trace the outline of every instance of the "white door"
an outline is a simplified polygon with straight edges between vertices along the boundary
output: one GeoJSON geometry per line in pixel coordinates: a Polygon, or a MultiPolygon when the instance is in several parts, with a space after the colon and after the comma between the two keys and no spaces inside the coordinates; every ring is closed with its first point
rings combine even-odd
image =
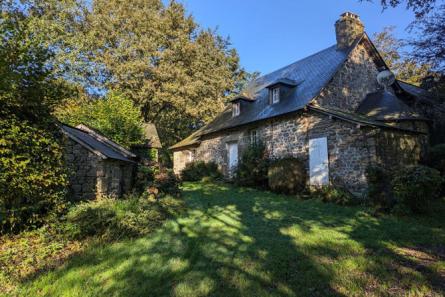
{"type": "Polygon", "coordinates": [[[234,170],[238,164],[238,144],[236,143],[228,143],[228,156],[229,174],[231,176],[233,174],[234,170]]]}
{"type": "Polygon", "coordinates": [[[329,167],[328,160],[327,137],[311,139],[309,141],[309,149],[310,181],[310,185],[319,187],[324,186],[329,184],[329,167]]]}

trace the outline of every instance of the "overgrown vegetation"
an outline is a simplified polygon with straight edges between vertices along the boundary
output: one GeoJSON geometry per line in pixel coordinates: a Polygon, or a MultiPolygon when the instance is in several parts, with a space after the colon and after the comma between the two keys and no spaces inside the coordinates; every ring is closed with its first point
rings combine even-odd
{"type": "Polygon", "coordinates": [[[382,209],[388,211],[394,206],[395,202],[392,191],[391,182],[391,174],[387,170],[380,166],[376,165],[375,166],[371,166],[366,169],[366,176],[368,184],[368,198],[370,203],[378,209],[382,209]]]}
{"type": "Polygon", "coordinates": [[[19,296],[145,296],[175,296],[179,297],[202,296],[429,296],[442,296],[444,292],[443,274],[445,270],[443,217],[445,209],[438,206],[430,216],[397,218],[390,216],[374,217],[359,207],[343,207],[314,200],[302,200],[251,189],[234,187],[229,185],[205,183],[186,183],[183,189],[189,210],[180,217],[169,221],[148,236],[134,240],[124,240],[115,243],[90,247],[61,267],[22,284],[17,292],[19,296]]]}
{"type": "Polygon", "coordinates": [[[187,163],[183,170],[181,172],[180,176],[183,181],[200,181],[203,179],[218,180],[222,178],[222,174],[218,167],[218,165],[214,162],[195,161],[193,162],[187,163]]]}
{"type": "Polygon", "coordinates": [[[439,198],[441,186],[442,188],[443,179],[440,175],[439,171],[428,167],[418,165],[420,166],[409,166],[403,168],[395,174],[392,184],[393,186],[393,191],[398,203],[408,208],[409,211],[413,213],[423,213],[431,210],[431,206],[434,201],[439,198]]]}
{"type": "Polygon", "coordinates": [[[267,173],[269,164],[269,160],[267,154],[264,144],[260,143],[250,144],[250,146],[244,150],[236,170],[234,180],[238,185],[252,187],[261,188],[266,189],[268,184],[267,173]]]}
{"type": "Polygon", "coordinates": [[[81,253],[86,247],[99,245],[127,238],[139,237],[150,233],[157,228],[167,219],[178,215],[184,211],[185,205],[183,200],[168,195],[158,199],[151,199],[146,196],[129,196],[124,199],[105,198],[100,200],[85,202],[72,206],[64,217],[35,230],[14,235],[0,237],[0,283],[3,293],[13,292],[18,284],[41,273],[59,266],[76,253],[81,253]]]}
{"type": "Polygon", "coordinates": [[[301,160],[294,158],[282,158],[284,159],[273,160],[269,166],[268,171],[268,182],[269,188],[273,191],[278,193],[289,194],[297,194],[303,192],[306,187],[307,176],[307,172],[304,164],[301,160]]]}
{"type": "Polygon", "coordinates": [[[51,67],[47,64],[52,52],[43,45],[45,39],[44,35],[34,31],[36,25],[35,20],[27,17],[18,7],[8,6],[9,2],[2,2],[0,29],[0,107],[0,232],[15,232],[42,225],[50,215],[57,215],[64,206],[62,200],[66,182],[63,165],[63,159],[56,122],[50,114],[55,104],[65,97],[63,84],[51,74],[51,67]],[[3,10],[5,6],[11,8],[3,10]]]}

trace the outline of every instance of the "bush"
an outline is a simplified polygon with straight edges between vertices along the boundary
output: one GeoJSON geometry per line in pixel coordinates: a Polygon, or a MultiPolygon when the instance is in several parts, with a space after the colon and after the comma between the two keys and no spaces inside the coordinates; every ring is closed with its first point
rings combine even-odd
{"type": "Polygon", "coordinates": [[[438,170],[424,166],[417,165],[415,166],[410,166],[403,168],[397,172],[392,182],[394,195],[398,203],[402,204],[414,213],[422,213],[428,211],[432,202],[439,197],[439,191],[443,182],[443,180],[438,170]]]}
{"type": "Polygon", "coordinates": [[[329,203],[333,203],[344,206],[346,205],[350,205],[355,204],[353,203],[359,200],[355,198],[347,191],[348,190],[339,187],[327,186],[326,186],[316,190],[313,194],[314,196],[319,198],[324,202],[329,203]]]}
{"type": "Polygon", "coordinates": [[[166,219],[172,215],[177,214],[184,208],[183,201],[169,196],[156,200],[152,200],[134,197],[120,200],[108,198],[94,201],[83,202],[71,208],[67,215],[67,223],[71,225],[71,233],[74,238],[81,239],[91,236],[95,236],[100,237],[105,240],[116,240],[125,237],[134,237],[147,234],[162,223],[166,219]]]}
{"type": "Polygon", "coordinates": [[[366,176],[368,183],[368,197],[370,202],[375,206],[380,208],[389,209],[394,206],[395,202],[392,196],[391,190],[390,175],[383,167],[377,166],[369,166],[366,170],[366,176]]]}
{"type": "Polygon", "coordinates": [[[222,178],[222,174],[218,168],[217,164],[213,162],[195,161],[196,162],[191,162],[187,164],[181,173],[181,177],[183,181],[199,181],[203,179],[203,178],[216,180],[222,178]]]}
{"type": "Polygon", "coordinates": [[[306,187],[307,173],[304,164],[301,160],[293,158],[284,158],[282,159],[276,160],[271,163],[268,170],[268,184],[271,190],[275,192],[286,194],[295,194],[303,191],[306,187]]]}
{"type": "Polygon", "coordinates": [[[261,143],[250,146],[244,151],[237,168],[235,172],[235,181],[238,185],[250,187],[267,188],[267,175],[269,162],[265,148],[265,146],[261,143]]]}
{"type": "Polygon", "coordinates": [[[158,195],[160,196],[171,195],[175,197],[179,197],[181,193],[180,187],[180,182],[172,170],[164,168],[159,168],[161,169],[156,170],[154,174],[154,180],[151,186],[155,188],[159,191],[158,195]]]}
{"type": "Polygon", "coordinates": [[[4,115],[0,114],[0,233],[15,232],[42,226],[50,215],[59,215],[64,209],[64,201],[65,187],[67,182],[63,160],[63,150],[58,141],[61,137],[57,133],[58,129],[56,125],[49,123],[45,124],[44,120],[39,124],[33,123],[10,114],[4,115]]]}
{"type": "Polygon", "coordinates": [[[430,150],[427,158],[427,162],[428,166],[429,166],[438,170],[439,170],[443,177],[444,175],[445,177],[445,144],[438,144],[440,145],[433,146],[430,150]]]}

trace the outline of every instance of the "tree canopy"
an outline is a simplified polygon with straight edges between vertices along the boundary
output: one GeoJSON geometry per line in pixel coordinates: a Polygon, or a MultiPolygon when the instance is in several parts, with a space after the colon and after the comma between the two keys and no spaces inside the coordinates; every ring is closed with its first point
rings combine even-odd
{"type": "Polygon", "coordinates": [[[186,136],[193,130],[210,120],[225,107],[225,95],[230,94],[238,80],[242,79],[245,73],[240,67],[238,54],[230,45],[229,40],[222,37],[214,30],[200,28],[191,16],[187,14],[182,4],[172,0],[165,6],[161,0],[138,0],[132,1],[110,0],[94,0],[89,4],[85,1],[64,1],[58,6],[47,5],[44,19],[58,29],[59,35],[51,38],[55,41],[54,72],[71,81],[81,83],[88,91],[96,91],[100,94],[115,91],[132,100],[140,110],[145,121],[155,123],[165,144],[169,145],[186,136]],[[60,10],[60,6],[66,5],[70,10],[60,10]],[[61,30],[70,22],[69,30],[61,30]],[[66,18],[67,11],[73,14],[66,18]]]}

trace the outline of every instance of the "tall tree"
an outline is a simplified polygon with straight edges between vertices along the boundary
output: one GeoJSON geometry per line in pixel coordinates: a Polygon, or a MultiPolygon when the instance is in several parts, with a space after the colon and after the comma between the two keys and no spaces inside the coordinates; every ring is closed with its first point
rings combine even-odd
{"type": "Polygon", "coordinates": [[[114,0],[93,0],[89,9],[75,9],[76,13],[81,11],[81,21],[74,26],[77,32],[68,37],[63,44],[70,49],[59,50],[57,62],[65,68],[67,77],[79,78],[85,73],[86,85],[105,91],[114,90],[133,100],[140,109],[145,120],[157,124],[162,139],[166,145],[172,144],[187,135],[194,129],[211,119],[224,108],[224,96],[231,92],[236,82],[244,73],[239,66],[239,59],[235,50],[231,48],[228,40],[223,38],[213,31],[200,29],[191,16],[187,15],[183,6],[173,0],[166,6],[159,0],[136,0],[132,1],[114,0]]]}

